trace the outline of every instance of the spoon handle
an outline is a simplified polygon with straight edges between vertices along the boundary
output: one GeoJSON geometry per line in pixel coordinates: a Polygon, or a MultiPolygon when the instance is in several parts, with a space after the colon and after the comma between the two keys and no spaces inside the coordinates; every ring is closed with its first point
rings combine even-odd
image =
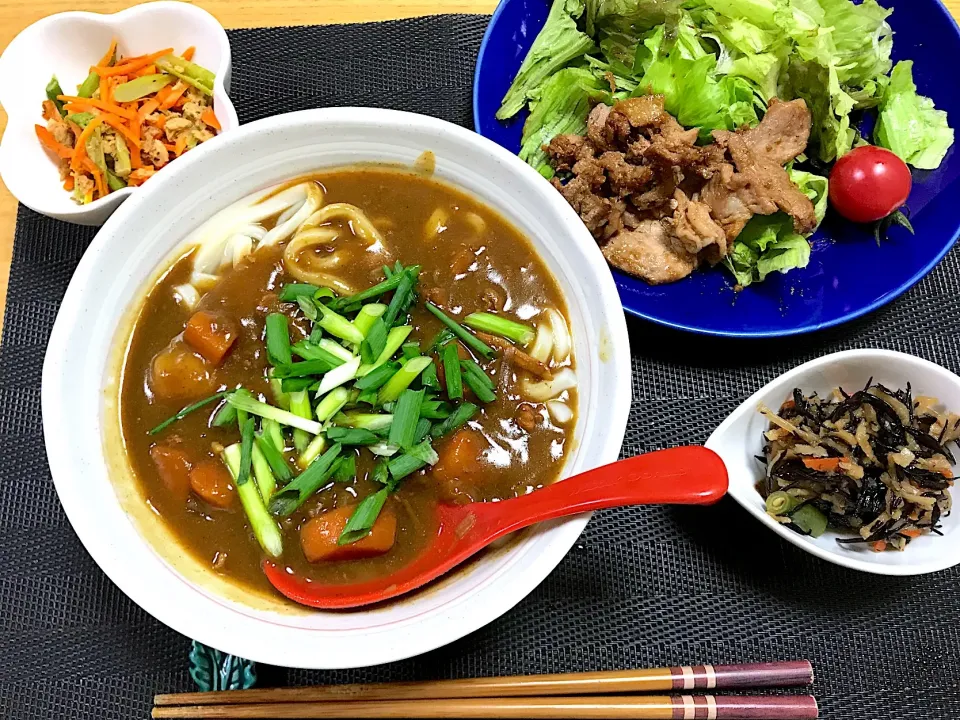
{"type": "Polygon", "coordinates": [[[710,504],[716,502],[726,493],[728,481],[725,465],[718,455],[711,450],[697,445],[661,450],[633,457],[591,470],[543,488],[524,496],[496,503],[484,503],[471,506],[477,513],[477,519],[499,535],[543,521],[605,508],[641,504],[710,504]]]}

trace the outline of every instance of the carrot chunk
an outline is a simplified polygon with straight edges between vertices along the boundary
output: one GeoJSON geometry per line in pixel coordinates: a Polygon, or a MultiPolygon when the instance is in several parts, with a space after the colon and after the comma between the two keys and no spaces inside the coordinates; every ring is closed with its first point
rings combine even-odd
{"type": "Polygon", "coordinates": [[[476,476],[481,471],[480,462],[482,453],[487,447],[487,443],[479,433],[471,429],[465,428],[460,430],[444,443],[439,450],[439,461],[432,467],[432,474],[434,478],[443,483],[451,483],[476,476]]]}
{"type": "Polygon", "coordinates": [[[829,457],[827,458],[817,458],[807,457],[802,460],[805,467],[816,471],[827,472],[836,472],[839,468],[842,458],[829,457]]]}
{"type": "Polygon", "coordinates": [[[189,481],[191,490],[203,500],[211,505],[221,508],[227,508],[232,504],[235,494],[235,490],[230,476],[222,462],[211,459],[207,459],[193,467],[189,474],[189,481]]]}
{"type": "Polygon", "coordinates": [[[190,473],[192,465],[188,456],[184,451],[171,446],[158,444],[150,448],[150,455],[156,467],[158,473],[163,483],[174,497],[185,502],[190,491],[190,473]]]}
{"type": "Polygon", "coordinates": [[[211,394],[214,384],[204,359],[184,343],[174,342],[154,357],[151,368],[150,387],[157,396],[167,399],[192,399],[211,394]]]}
{"type": "Polygon", "coordinates": [[[195,313],[188,322],[184,332],[184,340],[207,360],[215,365],[221,364],[224,358],[236,341],[238,334],[236,323],[232,319],[213,313],[201,310],[195,313]]]}
{"type": "Polygon", "coordinates": [[[338,540],[356,506],[348,506],[329,511],[311,519],[302,525],[300,532],[300,539],[302,551],[309,562],[362,559],[386,553],[393,547],[396,538],[397,520],[395,513],[389,506],[383,508],[369,535],[361,540],[347,545],[339,545],[338,540]]]}

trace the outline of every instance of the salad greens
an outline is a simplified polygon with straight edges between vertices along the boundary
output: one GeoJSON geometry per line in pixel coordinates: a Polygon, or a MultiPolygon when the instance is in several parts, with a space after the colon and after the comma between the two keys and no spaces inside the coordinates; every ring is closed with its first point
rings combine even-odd
{"type": "Polygon", "coordinates": [[[558,133],[583,133],[590,106],[650,92],[665,95],[665,107],[685,127],[699,127],[706,137],[711,129],[756,125],[772,96],[785,100],[803,98],[814,115],[808,156],[827,163],[848,152],[858,140],[852,113],[879,107],[881,120],[875,140],[917,167],[936,168],[954,138],[943,113],[934,109],[932,101],[916,93],[908,63],[900,63],[891,76],[892,32],[886,18],[893,12],[870,0],[858,4],[842,0],[555,0],[545,25],[504,98],[497,118],[512,118],[528,103],[532,114],[524,126],[521,157],[549,177],[553,173],[539,147],[558,133]]]}

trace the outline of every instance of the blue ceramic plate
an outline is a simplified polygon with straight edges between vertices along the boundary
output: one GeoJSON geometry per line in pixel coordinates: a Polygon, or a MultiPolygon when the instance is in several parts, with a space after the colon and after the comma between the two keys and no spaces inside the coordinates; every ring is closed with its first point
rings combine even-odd
{"type": "MultiPolygon", "coordinates": [[[[804,333],[842,323],[876,309],[908,290],[934,268],[955,242],[960,231],[960,152],[955,145],[936,171],[913,171],[914,185],[908,204],[916,236],[894,227],[887,242],[878,248],[870,232],[830,214],[812,240],[813,250],[809,267],[782,275],[776,273],[763,282],[736,293],[728,273],[720,268],[702,270],[675,284],[655,287],[617,271],[613,271],[625,311],[667,326],[706,334],[742,337],[767,337],[804,333]]],[[[502,0],[493,16],[482,43],[476,68],[474,91],[474,121],[477,132],[518,153],[522,126],[526,113],[504,124],[494,118],[500,102],[547,16],[549,0],[502,0]]],[[[938,108],[946,110],[960,142],[960,69],[954,64],[960,56],[960,30],[939,0],[915,0],[892,15],[890,21],[895,32],[893,60],[914,59],[914,78],[920,92],[933,98],[938,108]]]]}

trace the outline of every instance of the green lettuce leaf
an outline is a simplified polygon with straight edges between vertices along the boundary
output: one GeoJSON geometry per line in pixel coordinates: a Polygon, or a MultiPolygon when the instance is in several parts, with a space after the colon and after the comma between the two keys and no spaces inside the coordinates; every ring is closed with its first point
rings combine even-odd
{"type": "Polygon", "coordinates": [[[817,226],[823,221],[828,203],[828,178],[817,174],[788,167],[787,172],[792,182],[810,199],[814,206],[817,226]]]}
{"type": "Polygon", "coordinates": [[[954,141],[954,132],[948,125],[946,112],[936,109],[932,100],[919,94],[913,81],[911,61],[901,61],[894,68],[880,106],[879,118],[875,131],[874,138],[878,145],[888,148],[909,164],[922,169],[937,168],[954,141]]]}
{"type": "Polygon", "coordinates": [[[601,102],[612,103],[609,85],[606,80],[587,69],[579,68],[566,68],[554,74],[535,92],[531,105],[531,112],[524,126],[519,157],[549,179],[554,173],[542,148],[556,135],[569,133],[582,134],[586,131],[586,119],[593,106],[601,102]]]}
{"type": "Polygon", "coordinates": [[[501,121],[517,114],[531,98],[535,90],[551,75],[595,48],[593,40],[577,28],[577,20],[583,15],[585,8],[584,0],[554,0],[543,28],[536,38],[504,98],[496,116],[501,121]]]}

